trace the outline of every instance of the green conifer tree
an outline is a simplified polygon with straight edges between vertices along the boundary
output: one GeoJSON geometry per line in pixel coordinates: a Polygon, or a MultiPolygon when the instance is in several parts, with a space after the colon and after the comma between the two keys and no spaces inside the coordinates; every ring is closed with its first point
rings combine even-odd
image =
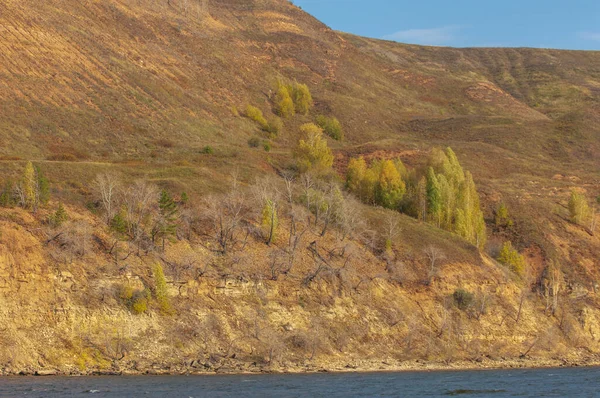
{"type": "Polygon", "coordinates": [[[55,212],[51,217],[51,223],[56,227],[58,227],[68,220],[68,215],[61,201],[58,206],[57,210],[55,212]]]}
{"type": "Polygon", "coordinates": [[[177,227],[178,211],[177,206],[173,199],[166,190],[162,190],[159,199],[159,216],[153,229],[153,242],[156,237],[162,239],[162,248],[164,251],[166,240],[172,238],[176,233],[177,227]]]}

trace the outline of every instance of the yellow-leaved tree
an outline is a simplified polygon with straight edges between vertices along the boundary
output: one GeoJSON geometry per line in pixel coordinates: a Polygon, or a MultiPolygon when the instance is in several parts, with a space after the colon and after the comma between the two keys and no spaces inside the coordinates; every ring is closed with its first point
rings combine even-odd
{"type": "Polygon", "coordinates": [[[300,129],[303,134],[303,138],[299,142],[294,152],[298,168],[300,172],[305,172],[312,171],[318,174],[327,171],[333,164],[333,155],[328,145],[326,140],[323,136],[323,130],[314,124],[309,123],[301,126],[300,129]]]}

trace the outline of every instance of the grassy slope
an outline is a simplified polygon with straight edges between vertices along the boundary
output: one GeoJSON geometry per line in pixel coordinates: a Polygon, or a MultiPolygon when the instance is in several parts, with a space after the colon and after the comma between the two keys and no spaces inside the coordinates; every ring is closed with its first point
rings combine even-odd
{"type": "MultiPolygon", "coordinates": [[[[489,216],[500,199],[508,203],[516,219],[515,232],[492,239],[512,238],[520,249],[527,249],[540,273],[545,259],[557,257],[567,275],[570,289],[589,289],[590,282],[599,279],[600,242],[566,221],[565,198],[572,187],[585,188],[591,198],[600,194],[600,102],[600,53],[521,49],[454,49],[401,45],[334,32],[285,1],[256,2],[236,0],[208,2],[208,8],[184,7],[182,2],[123,0],[81,2],[71,1],[6,1],[0,4],[0,150],[2,177],[18,175],[25,158],[43,162],[59,196],[85,217],[81,206],[92,197],[87,183],[99,170],[117,170],[132,179],[143,177],[176,191],[185,189],[198,195],[222,189],[222,179],[237,167],[246,181],[286,164],[300,124],[312,118],[300,116],[288,121],[271,154],[247,147],[248,138],[262,135],[254,124],[236,114],[250,102],[270,114],[269,98],[278,77],[307,82],[316,100],[315,112],[336,115],[345,127],[346,142],[332,143],[337,155],[336,167],[342,172],[348,156],[360,153],[400,154],[409,165],[419,166],[430,147],[452,145],[466,168],[473,172],[489,216]],[[215,156],[199,153],[206,144],[215,147],[215,156]]],[[[402,257],[419,275],[425,262],[421,249],[434,239],[450,253],[450,263],[478,263],[453,251],[450,237],[403,218],[402,257]]],[[[475,286],[485,279],[468,264],[453,271],[459,279],[430,293],[406,292],[417,300],[430,294],[431,304],[425,309],[441,319],[437,306],[455,286],[475,286]]],[[[534,310],[539,303],[532,301],[531,319],[506,347],[513,354],[546,323],[534,310]]],[[[97,259],[88,259],[75,274],[78,286],[86,286],[86,276],[106,261],[100,253],[97,259]]],[[[499,310],[497,317],[513,310],[517,288],[513,281],[499,300],[512,310],[499,310]]],[[[9,212],[1,215],[7,224],[2,229],[36,225],[9,212]]],[[[61,299],[83,311],[93,311],[60,286],[61,299]]],[[[53,275],[55,264],[43,261],[45,248],[40,248],[38,275],[53,275]]],[[[227,301],[228,308],[257,308],[250,297],[239,305],[227,301]]],[[[385,286],[368,292],[382,291],[403,298],[393,287],[385,286]]],[[[4,233],[2,245],[14,254],[20,246],[11,246],[4,233]]],[[[21,289],[8,273],[9,293],[21,289]]],[[[24,356],[43,350],[38,347],[23,347],[24,356]]],[[[360,338],[355,336],[353,352],[361,352],[360,338]]],[[[14,311],[24,311],[14,300],[7,305],[14,311]]],[[[506,278],[499,269],[492,285],[506,278]]],[[[297,308],[277,295],[284,308],[297,308]]],[[[354,305],[369,307],[369,301],[354,300],[354,305]]],[[[469,331],[482,328],[469,320],[469,331]]],[[[0,262],[6,271],[14,260],[0,262]]],[[[373,349],[375,357],[388,348],[373,349]]],[[[415,308],[404,308],[400,313],[411,313],[415,308]]],[[[48,281],[48,292],[57,287],[48,281]]],[[[488,325],[482,334],[496,329],[488,325]]],[[[362,261],[379,261],[361,256],[362,261]]],[[[227,319],[227,310],[218,314],[227,319]]],[[[365,342],[374,342],[373,333],[365,342]]],[[[119,308],[111,301],[108,308],[119,308]]]]}

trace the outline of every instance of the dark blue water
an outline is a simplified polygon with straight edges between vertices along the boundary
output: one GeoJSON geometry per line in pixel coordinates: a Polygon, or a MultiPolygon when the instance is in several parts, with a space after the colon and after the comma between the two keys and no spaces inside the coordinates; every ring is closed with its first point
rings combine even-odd
{"type": "Polygon", "coordinates": [[[441,372],[365,373],[290,375],[177,376],[95,377],[22,377],[0,378],[0,397],[185,397],[365,397],[553,397],[600,397],[600,368],[573,368],[568,369],[516,370],[441,372]]]}

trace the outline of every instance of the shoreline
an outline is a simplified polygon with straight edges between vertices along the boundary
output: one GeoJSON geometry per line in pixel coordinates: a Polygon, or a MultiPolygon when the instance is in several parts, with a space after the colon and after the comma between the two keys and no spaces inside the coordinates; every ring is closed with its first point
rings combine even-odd
{"type": "Polygon", "coordinates": [[[581,360],[573,361],[565,359],[519,359],[468,361],[458,361],[449,363],[437,362],[428,362],[419,360],[407,361],[364,361],[359,365],[350,364],[329,366],[310,365],[272,366],[267,365],[242,368],[225,366],[213,369],[155,369],[137,370],[131,369],[115,370],[65,371],[54,369],[0,370],[0,378],[9,377],[79,377],[132,376],[216,376],[257,375],[294,375],[330,373],[334,374],[351,373],[395,373],[406,372],[485,371],[517,369],[525,370],[600,367],[600,358],[589,358],[581,360]]]}

